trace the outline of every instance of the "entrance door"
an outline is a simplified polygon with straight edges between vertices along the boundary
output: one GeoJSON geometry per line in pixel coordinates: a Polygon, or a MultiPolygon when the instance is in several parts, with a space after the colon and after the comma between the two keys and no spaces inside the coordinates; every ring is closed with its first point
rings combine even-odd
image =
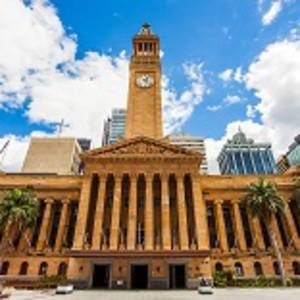
{"type": "Polygon", "coordinates": [[[186,287],[186,286],[185,265],[170,265],[169,268],[169,288],[174,289],[182,289],[186,287]]]}
{"type": "Polygon", "coordinates": [[[110,269],[109,265],[94,265],[93,282],[93,288],[100,288],[104,289],[109,288],[109,281],[110,269]]]}
{"type": "Polygon", "coordinates": [[[148,287],[148,266],[146,265],[132,265],[131,268],[131,288],[134,289],[147,289],[148,287]]]}

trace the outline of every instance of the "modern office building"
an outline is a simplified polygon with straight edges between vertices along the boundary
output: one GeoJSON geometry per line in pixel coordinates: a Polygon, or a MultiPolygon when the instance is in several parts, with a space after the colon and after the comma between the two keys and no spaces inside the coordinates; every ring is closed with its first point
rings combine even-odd
{"type": "Polygon", "coordinates": [[[219,167],[221,174],[272,174],[276,173],[276,168],[273,154],[271,144],[267,143],[255,143],[253,139],[248,139],[244,133],[239,129],[239,132],[234,135],[232,140],[228,140],[222,149],[217,159],[218,161],[219,167]]]}
{"type": "Polygon", "coordinates": [[[108,145],[109,144],[113,144],[121,138],[123,138],[125,133],[126,113],[126,109],[114,108],[111,113],[111,116],[107,118],[104,122],[102,140],[102,146],[108,145]]]}
{"type": "Polygon", "coordinates": [[[286,155],[281,155],[278,159],[276,163],[276,166],[278,174],[282,174],[286,172],[290,167],[290,165],[286,155]]]}
{"type": "MultiPolygon", "coordinates": [[[[44,276],[66,275],[69,282],[79,287],[126,289],[166,289],[191,288],[196,289],[200,276],[211,277],[215,270],[232,270],[237,277],[246,278],[266,277],[272,278],[278,275],[278,263],[270,246],[270,238],[262,222],[248,214],[241,204],[241,200],[248,191],[248,185],[258,181],[258,175],[239,176],[201,175],[199,169],[203,156],[200,152],[189,150],[170,143],[167,139],[163,139],[161,111],[161,68],[159,52],[159,37],[153,34],[147,23],[133,39],[133,52],[130,63],[128,101],[129,107],[125,137],[114,144],[86,151],[81,156],[84,163],[84,173],[79,175],[27,174],[0,174],[0,200],[10,188],[31,186],[41,204],[40,214],[34,227],[19,234],[8,227],[2,226],[12,234],[4,234],[1,243],[14,245],[10,252],[2,256],[1,279],[9,284],[27,286],[40,285],[44,276]]],[[[273,228],[282,256],[287,277],[298,277],[300,262],[300,212],[297,208],[297,202],[292,197],[294,189],[294,180],[300,173],[300,167],[291,174],[264,176],[275,183],[286,204],[284,214],[274,218],[273,228]]],[[[253,144],[240,132],[234,139],[235,145],[247,144],[248,150],[253,144]]],[[[45,146],[44,151],[48,152],[49,148],[45,146]]]]}
{"type": "Polygon", "coordinates": [[[294,140],[294,142],[290,145],[286,154],[280,156],[276,163],[277,167],[278,173],[281,174],[287,171],[289,168],[294,167],[300,165],[300,135],[297,135],[294,140]]]}
{"type": "Polygon", "coordinates": [[[200,173],[203,174],[207,174],[208,170],[207,158],[206,153],[205,142],[203,138],[199,137],[195,137],[188,134],[179,133],[177,134],[173,134],[168,136],[167,138],[169,139],[170,143],[175,145],[180,146],[186,149],[196,151],[202,154],[202,160],[200,168],[200,173]]]}
{"type": "Polygon", "coordinates": [[[77,140],[76,138],[32,138],[30,142],[29,146],[23,165],[21,172],[23,173],[36,174],[55,174],[64,175],[79,174],[81,170],[81,160],[79,154],[83,151],[81,144],[88,150],[90,146],[90,140],[86,139],[77,140]]]}
{"type": "Polygon", "coordinates": [[[300,165],[300,134],[296,136],[293,143],[290,145],[287,153],[286,156],[288,160],[290,166],[295,166],[300,165]]]}

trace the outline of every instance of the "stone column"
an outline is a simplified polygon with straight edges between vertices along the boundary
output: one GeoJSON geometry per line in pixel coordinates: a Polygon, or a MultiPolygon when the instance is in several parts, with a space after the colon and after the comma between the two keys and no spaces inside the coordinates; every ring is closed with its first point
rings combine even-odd
{"type": "Polygon", "coordinates": [[[65,234],[65,231],[67,222],[67,218],[69,210],[69,199],[63,199],[62,204],[63,204],[61,213],[57,235],[55,243],[54,251],[57,252],[61,251],[65,234]]]}
{"type": "Polygon", "coordinates": [[[49,230],[51,223],[51,217],[52,205],[54,201],[53,199],[49,198],[50,199],[46,199],[45,202],[46,204],[42,222],[38,240],[37,245],[37,251],[42,251],[44,248],[46,244],[46,240],[48,239],[49,230]]]}
{"type": "Polygon", "coordinates": [[[247,249],[247,248],[243,226],[239,204],[239,200],[235,200],[232,202],[233,212],[234,225],[235,229],[235,234],[238,242],[238,246],[241,251],[246,251],[247,249]]]}
{"type": "Polygon", "coordinates": [[[79,203],[78,213],[75,232],[73,247],[73,250],[79,250],[83,249],[87,223],[88,213],[90,198],[92,180],[92,176],[85,176],[82,183],[81,192],[79,203]]]}
{"type": "Polygon", "coordinates": [[[96,207],[95,217],[93,230],[92,243],[92,250],[100,250],[101,246],[101,239],[103,227],[104,208],[105,206],[105,197],[106,185],[107,175],[102,173],[98,175],[100,183],[99,185],[98,192],[98,197],[96,207]]]}
{"type": "Polygon", "coordinates": [[[171,248],[171,234],[170,221],[169,192],[169,175],[167,174],[161,174],[161,194],[162,192],[161,199],[161,209],[162,225],[161,223],[162,229],[162,246],[163,250],[170,250],[171,248]]]}
{"type": "Polygon", "coordinates": [[[295,223],[289,206],[288,203],[286,203],[285,208],[285,218],[290,236],[293,242],[294,246],[297,250],[300,250],[300,239],[299,239],[295,223]]]}
{"type": "Polygon", "coordinates": [[[117,250],[118,248],[119,229],[120,219],[121,204],[122,176],[120,175],[115,175],[114,178],[115,181],[114,188],[113,204],[111,220],[110,234],[110,238],[109,245],[110,250],[117,250]]]}
{"type": "Polygon", "coordinates": [[[18,247],[18,251],[23,253],[27,251],[30,247],[31,249],[31,241],[33,233],[33,228],[26,228],[23,234],[22,234],[20,242],[18,247]]]}
{"type": "Polygon", "coordinates": [[[153,199],[153,174],[149,173],[147,174],[146,175],[146,189],[145,210],[144,216],[145,220],[144,219],[145,226],[145,250],[153,250],[154,240],[154,209],[153,204],[154,206],[153,199]]]}
{"type": "Polygon", "coordinates": [[[279,248],[282,249],[284,248],[283,243],[280,232],[279,227],[276,216],[274,215],[276,214],[272,214],[271,221],[271,227],[273,228],[276,238],[279,248]]]}
{"type": "Polygon", "coordinates": [[[215,201],[216,207],[216,214],[217,218],[216,219],[218,231],[218,239],[220,243],[220,247],[223,252],[228,252],[229,250],[227,236],[224,218],[223,210],[222,206],[223,202],[222,200],[217,200],[215,201]]]}
{"type": "Polygon", "coordinates": [[[206,210],[206,206],[205,201],[203,198],[202,190],[200,184],[199,179],[199,175],[197,174],[193,174],[192,178],[193,198],[194,210],[195,228],[197,243],[197,248],[200,250],[208,250],[209,248],[209,241],[208,230],[206,210]]]}
{"type": "Polygon", "coordinates": [[[265,250],[265,245],[261,226],[260,221],[257,216],[251,217],[253,216],[249,216],[249,219],[251,223],[251,226],[253,237],[254,246],[258,248],[260,250],[265,250]]]}
{"type": "Polygon", "coordinates": [[[187,221],[186,204],[185,194],[184,183],[184,174],[176,174],[177,188],[177,203],[179,227],[179,231],[180,249],[182,250],[186,250],[189,248],[188,233],[187,221]]]}
{"type": "Polygon", "coordinates": [[[137,225],[136,227],[137,219],[137,174],[132,173],[134,174],[130,174],[130,192],[129,203],[128,216],[127,237],[127,250],[134,250],[136,245],[136,231],[137,225]]]}

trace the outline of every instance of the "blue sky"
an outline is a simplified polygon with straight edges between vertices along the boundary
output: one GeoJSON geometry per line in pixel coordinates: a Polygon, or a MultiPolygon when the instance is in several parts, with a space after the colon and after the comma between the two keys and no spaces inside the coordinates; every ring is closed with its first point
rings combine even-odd
{"type": "Polygon", "coordinates": [[[207,138],[208,155],[212,165],[221,144],[240,126],[252,137],[272,142],[276,156],[285,151],[300,128],[295,120],[289,120],[290,112],[279,108],[287,101],[291,101],[292,113],[299,108],[297,103],[298,94],[287,95],[298,84],[299,50],[300,0],[213,0],[207,1],[185,0],[114,0],[110,1],[88,0],[83,1],[61,0],[35,0],[31,1],[5,0],[1,5],[5,14],[0,22],[0,42],[7,47],[0,54],[0,148],[7,138],[12,139],[6,164],[7,168],[15,169],[19,167],[31,134],[36,135],[54,135],[59,121],[63,117],[68,125],[65,135],[90,135],[96,146],[100,139],[102,122],[112,105],[126,106],[127,65],[131,49],[131,38],[145,21],[149,22],[161,39],[163,72],[165,76],[165,101],[173,118],[165,117],[174,130],[186,132],[207,138]],[[81,110],[90,105],[90,113],[85,119],[81,110]],[[99,118],[86,125],[95,115],[95,109],[99,111],[99,118]],[[287,80],[283,82],[284,71],[289,73],[287,80]],[[281,83],[274,90],[272,85],[277,81],[281,83]],[[278,133],[278,128],[284,128],[284,132],[278,133]],[[8,39],[7,32],[13,36],[8,39]],[[14,143],[18,152],[12,148],[14,143]],[[277,118],[278,111],[283,113],[277,118]],[[85,126],[78,126],[81,121],[85,126]]]}

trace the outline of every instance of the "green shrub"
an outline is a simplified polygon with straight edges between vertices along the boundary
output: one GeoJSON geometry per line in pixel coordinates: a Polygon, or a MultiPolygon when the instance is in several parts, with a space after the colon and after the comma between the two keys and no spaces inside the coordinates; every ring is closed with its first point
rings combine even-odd
{"type": "Polygon", "coordinates": [[[215,271],[213,274],[214,285],[217,287],[227,287],[227,275],[225,271],[215,271]]]}
{"type": "MultiPolygon", "coordinates": [[[[275,278],[267,278],[263,275],[256,278],[234,278],[232,271],[216,271],[213,273],[214,285],[217,287],[237,287],[246,288],[251,287],[264,288],[279,287],[283,285],[279,277],[275,278]]],[[[287,278],[287,286],[293,286],[300,287],[300,278],[287,278]]]]}
{"type": "Polygon", "coordinates": [[[47,276],[49,275],[45,275],[41,278],[41,282],[50,286],[53,285],[57,285],[66,283],[67,281],[66,275],[55,275],[47,276]]]}
{"type": "Polygon", "coordinates": [[[289,279],[291,280],[293,286],[298,287],[300,287],[300,278],[293,278],[289,279]]]}

